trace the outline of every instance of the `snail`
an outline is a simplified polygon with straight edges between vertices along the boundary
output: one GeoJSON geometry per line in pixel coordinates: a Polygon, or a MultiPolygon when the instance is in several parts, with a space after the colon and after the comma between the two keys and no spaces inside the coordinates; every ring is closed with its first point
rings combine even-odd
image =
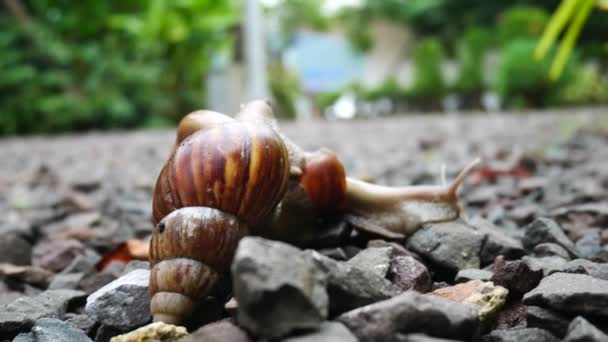
{"type": "Polygon", "coordinates": [[[157,180],[153,197],[153,219],[154,227],[150,248],[151,275],[150,279],[151,309],[154,321],[163,321],[167,323],[178,323],[190,315],[197,300],[206,296],[212,288],[220,275],[227,272],[239,239],[250,233],[250,228],[268,220],[286,190],[289,169],[287,149],[278,134],[268,125],[240,122],[218,113],[205,111],[189,114],[179,126],[176,142],[171,155],[163,167],[157,180]]]}
{"type": "MultiPolygon", "coordinates": [[[[345,218],[354,228],[392,239],[400,239],[412,234],[424,224],[448,221],[456,219],[461,215],[462,209],[456,193],[466,177],[481,160],[476,159],[464,168],[450,184],[392,187],[373,184],[346,176],[343,165],[334,153],[324,148],[311,152],[303,150],[287,137],[281,134],[283,140],[289,151],[290,163],[290,178],[287,192],[277,208],[272,222],[258,229],[256,234],[275,239],[283,240],[303,246],[318,233],[318,219],[340,213],[345,214],[345,218]]],[[[240,120],[268,125],[278,130],[269,102],[259,100],[247,103],[236,117],[240,120]]]]}

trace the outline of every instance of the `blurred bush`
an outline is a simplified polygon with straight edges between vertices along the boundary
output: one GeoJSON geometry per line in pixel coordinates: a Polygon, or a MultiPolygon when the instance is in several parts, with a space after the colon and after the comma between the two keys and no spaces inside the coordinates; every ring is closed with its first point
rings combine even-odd
{"type": "Polygon", "coordinates": [[[437,99],[444,95],[445,91],[445,83],[442,75],[441,64],[444,58],[444,51],[439,40],[435,38],[426,38],[419,43],[416,47],[413,54],[414,60],[414,81],[410,91],[413,98],[419,106],[426,107],[432,103],[437,99]]]}
{"type": "Polygon", "coordinates": [[[295,75],[288,70],[282,65],[277,63],[270,66],[269,71],[269,79],[270,89],[274,103],[276,115],[281,118],[295,119],[297,114],[296,105],[296,101],[298,96],[301,92],[300,82],[296,75],[295,75]]]}
{"type": "Polygon", "coordinates": [[[479,107],[480,97],[485,87],[484,80],[484,55],[491,45],[492,37],[492,32],[487,29],[479,27],[473,27],[466,30],[458,43],[456,53],[457,60],[460,68],[458,77],[452,87],[454,91],[465,98],[469,98],[467,102],[472,102],[476,103],[475,107],[479,107]]]}
{"type": "Polygon", "coordinates": [[[537,38],[541,36],[545,27],[549,20],[549,13],[545,10],[541,8],[528,6],[524,6],[520,7],[514,7],[507,10],[500,15],[498,22],[498,36],[501,43],[506,44],[517,39],[528,39],[537,38]]]}
{"type": "Polygon", "coordinates": [[[550,64],[548,59],[540,60],[536,60],[533,55],[538,39],[516,39],[505,46],[501,52],[501,61],[498,68],[495,89],[500,96],[505,100],[508,107],[541,107],[554,100],[551,97],[559,93],[559,89],[571,82],[573,74],[573,70],[574,61],[567,67],[567,71],[563,74],[557,82],[550,80],[548,74],[550,64]]]}
{"type": "Polygon", "coordinates": [[[582,65],[576,68],[572,81],[563,88],[557,98],[558,104],[577,105],[602,104],[608,103],[608,82],[604,79],[602,77],[596,68],[588,65],[582,65]]]}
{"type": "Polygon", "coordinates": [[[12,1],[19,7],[0,12],[0,64],[0,134],[44,133],[71,130],[145,126],[178,120],[183,114],[201,106],[204,97],[203,78],[212,54],[226,44],[228,31],[238,16],[231,1],[198,0],[173,2],[168,0],[132,1],[120,2],[90,1],[76,2],[64,0],[51,1],[32,0],[27,2],[12,1]]]}

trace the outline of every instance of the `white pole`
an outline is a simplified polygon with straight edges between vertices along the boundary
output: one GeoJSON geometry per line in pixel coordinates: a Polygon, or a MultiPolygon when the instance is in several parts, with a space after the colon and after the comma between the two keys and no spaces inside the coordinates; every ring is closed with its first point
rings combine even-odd
{"type": "Polygon", "coordinates": [[[268,84],[266,72],[266,52],[265,39],[263,27],[263,16],[260,4],[258,0],[245,0],[245,12],[243,25],[244,31],[244,52],[246,61],[247,77],[247,97],[246,101],[265,98],[269,98],[268,84]]]}

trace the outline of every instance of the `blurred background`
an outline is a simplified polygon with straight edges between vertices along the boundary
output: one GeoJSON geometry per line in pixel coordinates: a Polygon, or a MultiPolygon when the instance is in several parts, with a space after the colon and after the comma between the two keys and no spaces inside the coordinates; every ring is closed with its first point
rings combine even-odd
{"type": "Polygon", "coordinates": [[[261,97],[273,99],[279,117],[294,120],[315,118],[331,120],[437,112],[454,113],[508,111],[603,105],[608,102],[608,82],[605,77],[608,60],[608,13],[605,0],[538,0],[534,1],[432,0],[166,0],[132,1],[3,0],[0,9],[0,135],[28,134],[107,129],[172,126],[189,111],[204,107],[233,114],[244,101],[261,97]]]}

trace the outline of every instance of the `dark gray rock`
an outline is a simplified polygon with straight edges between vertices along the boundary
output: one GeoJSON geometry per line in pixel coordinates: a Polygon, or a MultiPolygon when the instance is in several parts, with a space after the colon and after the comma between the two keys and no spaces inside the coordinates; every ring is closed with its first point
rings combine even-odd
{"type": "Polygon", "coordinates": [[[324,322],[318,331],[313,332],[284,339],[283,342],[322,342],[326,341],[339,342],[358,342],[357,338],[341,323],[337,322],[324,322]]]}
{"type": "Polygon", "coordinates": [[[585,315],[586,314],[608,316],[608,281],[598,279],[587,275],[563,273],[555,273],[544,278],[536,288],[524,295],[523,300],[524,304],[529,305],[537,305],[542,307],[551,308],[563,312],[568,312],[585,315]]]}
{"type": "Polygon", "coordinates": [[[150,264],[148,261],[140,260],[130,260],[124,267],[122,271],[122,275],[129,273],[134,270],[138,269],[142,269],[149,270],[150,268],[150,264]]]}
{"type": "Polygon", "coordinates": [[[525,247],[531,250],[538,244],[550,242],[551,243],[555,243],[561,246],[568,251],[571,256],[578,257],[578,252],[574,244],[565,234],[560,226],[555,221],[548,218],[544,218],[537,218],[531,223],[524,227],[525,231],[525,236],[523,240],[525,247]]]}
{"type": "Polygon", "coordinates": [[[83,331],[87,335],[91,333],[96,324],[95,320],[84,314],[71,314],[69,313],[65,315],[65,321],[70,324],[75,328],[83,331]]]}
{"type": "Polygon", "coordinates": [[[76,289],[79,285],[84,276],[84,273],[75,273],[61,274],[62,273],[54,275],[48,287],[50,289],[76,289]]]}
{"type": "Polygon", "coordinates": [[[0,306],[0,339],[5,338],[10,338],[21,332],[29,330],[38,319],[45,318],[62,318],[70,304],[82,299],[87,295],[84,292],[72,290],[60,289],[62,290],[47,290],[36,296],[32,297],[22,297],[7,305],[0,306]]]}
{"type": "Polygon", "coordinates": [[[553,273],[562,271],[567,262],[568,261],[560,257],[554,256],[550,256],[538,258],[525,256],[521,259],[529,265],[531,269],[536,270],[542,270],[543,276],[547,276],[553,273]]]}
{"type": "Polygon", "coordinates": [[[96,332],[94,341],[97,342],[110,342],[111,338],[126,332],[115,327],[110,326],[102,324],[101,324],[97,330],[96,332]]]}
{"type": "Polygon", "coordinates": [[[73,239],[68,239],[64,240],[44,240],[39,242],[34,246],[32,254],[32,264],[55,272],[61,271],[71,263],[73,259],[80,255],[87,253],[87,247],[83,245],[80,241],[73,239]]]}
{"type": "Polygon", "coordinates": [[[330,248],[318,250],[318,252],[322,254],[335,260],[342,261],[348,260],[346,254],[342,248],[338,247],[336,248],[330,248]]]}
{"type": "Polygon", "coordinates": [[[8,232],[0,234],[0,255],[0,263],[8,263],[16,265],[27,265],[31,264],[32,254],[32,248],[29,242],[28,242],[20,235],[14,232],[8,232]]]}
{"type": "Polygon", "coordinates": [[[284,336],[295,330],[317,329],[328,315],[328,296],[325,288],[327,280],[325,273],[321,271],[312,258],[291,245],[255,237],[247,237],[241,240],[236,251],[231,270],[233,278],[234,295],[238,303],[237,317],[239,324],[257,335],[273,338],[284,336]]]}
{"type": "Polygon", "coordinates": [[[329,295],[330,315],[333,316],[352,309],[395,296],[402,291],[392,284],[386,279],[373,272],[356,267],[344,262],[336,261],[314,251],[305,251],[327,276],[327,291],[329,295]]]}
{"type": "Polygon", "coordinates": [[[517,302],[515,303],[509,304],[502,310],[498,313],[495,322],[494,329],[500,329],[502,330],[514,328],[522,328],[526,327],[527,306],[517,302]]]}
{"type": "Polygon", "coordinates": [[[476,335],[478,326],[478,308],[473,305],[460,303],[436,296],[420,294],[414,291],[407,291],[400,295],[390,299],[382,301],[347,312],[338,317],[337,320],[343,323],[362,341],[384,341],[397,333],[412,333],[419,332],[438,337],[452,338],[470,340],[476,335]]]}
{"type": "Polygon", "coordinates": [[[493,330],[490,334],[483,336],[481,340],[484,342],[557,342],[560,340],[547,331],[542,329],[534,328],[515,328],[517,329],[499,330],[493,330]]]}
{"type": "Polygon", "coordinates": [[[469,280],[475,280],[488,281],[493,277],[493,272],[489,270],[481,269],[463,269],[458,272],[455,278],[456,283],[471,281],[469,280]]]}
{"type": "Polygon", "coordinates": [[[424,293],[430,291],[432,287],[432,280],[429,272],[425,265],[410,256],[395,256],[391,263],[387,278],[392,283],[403,290],[415,290],[424,293]]]}
{"type": "Polygon", "coordinates": [[[569,322],[569,318],[557,312],[537,306],[528,306],[526,320],[528,327],[539,328],[544,329],[561,338],[566,334],[569,322]]]}
{"type": "Polygon", "coordinates": [[[575,245],[580,254],[580,257],[596,261],[604,262],[608,261],[608,251],[603,248],[602,243],[601,231],[598,229],[589,229],[582,237],[577,240],[575,245]]]}
{"type": "Polygon", "coordinates": [[[496,285],[502,286],[508,289],[510,296],[518,298],[538,285],[543,276],[542,270],[538,269],[533,269],[525,262],[521,260],[506,261],[499,256],[493,266],[494,274],[490,280],[496,285]]]}
{"type": "Polygon", "coordinates": [[[509,260],[519,258],[525,254],[522,242],[510,236],[504,231],[487,220],[480,217],[476,217],[470,221],[470,225],[485,236],[480,253],[480,260],[483,265],[491,264],[500,254],[509,260]]]}
{"type": "Polygon", "coordinates": [[[61,274],[78,273],[88,274],[96,272],[96,265],[103,259],[100,255],[95,252],[91,251],[87,251],[85,254],[76,256],[70,263],[69,265],[64,268],[61,272],[61,274]]]}
{"type": "Polygon", "coordinates": [[[198,342],[202,341],[209,342],[248,342],[252,341],[245,331],[233,323],[231,319],[226,319],[208,324],[198,329],[191,334],[179,340],[179,342],[198,342]]]}
{"type": "Polygon", "coordinates": [[[480,268],[480,262],[479,256],[485,235],[477,231],[464,222],[460,220],[456,221],[425,225],[410,237],[407,241],[407,247],[436,264],[455,273],[462,269],[471,268],[480,268]]]}
{"type": "Polygon", "coordinates": [[[541,243],[534,246],[533,252],[536,257],[548,257],[555,256],[560,257],[566,260],[570,260],[570,255],[567,250],[558,244],[554,243],[546,242],[548,243],[541,243]]]}
{"type": "Polygon", "coordinates": [[[566,336],[563,341],[566,342],[608,342],[608,335],[605,334],[582,317],[578,316],[573,320],[568,327],[568,332],[566,336]]]}
{"type": "Polygon", "coordinates": [[[81,342],[91,342],[91,340],[84,332],[73,327],[70,324],[60,320],[51,318],[42,318],[44,319],[37,320],[32,330],[28,335],[29,341],[40,342],[56,342],[60,341],[81,342]]]}
{"type": "Polygon", "coordinates": [[[391,342],[458,342],[458,340],[440,338],[429,336],[425,334],[397,334],[391,337],[386,341],[391,342]]]}
{"type": "Polygon", "coordinates": [[[394,242],[390,242],[383,240],[378,239],[374,240],[369,240],[366,247],[393,247],[393,256],[409,256],[413,257],[418,260],[421,260],[420,256],[413,252],[407,249],[402,245],[398,243],[394,242]]]}
{"type": "Polygon", "coordinates": [[[549,272],[550,274],[558,272],[569,273],[587,274],[595,278],[604,280],[608,280],[608,263],[598,263],[594,262],[584,259],[576,259],[569,262],[565,263],[559,268],[550,270],[549,272]]]}
{"type": "Polygon", "coordinates": [[[148,292],[149,279],[150,271],[138,269],[108,284],[95,292],[88,297],[85,309],[87,315],[91,316],[104,325],[110,326],[122,330],[127,331],[145,324],[151,319],[150,306],[150,296],[148,292]]]}
{"type": "Polygon", "coordinates": [[[82,279],[79,286],[82,290],[88,293],[92,293],[96,291],[115,280],[122,276],[125,267],[124,263],[117,261],[113,261],[108,265],[100,272],[96,273],[92,273],[82,279]]]}
{"type": "Polygon", "coordinates": [[[393,254],[393,247],[373,247],[371,248],[366,248],[347,261],[348,264],[359,268],[373,272],[382,277],[386,277],[391,263],[391,258],[393,254]]]}

